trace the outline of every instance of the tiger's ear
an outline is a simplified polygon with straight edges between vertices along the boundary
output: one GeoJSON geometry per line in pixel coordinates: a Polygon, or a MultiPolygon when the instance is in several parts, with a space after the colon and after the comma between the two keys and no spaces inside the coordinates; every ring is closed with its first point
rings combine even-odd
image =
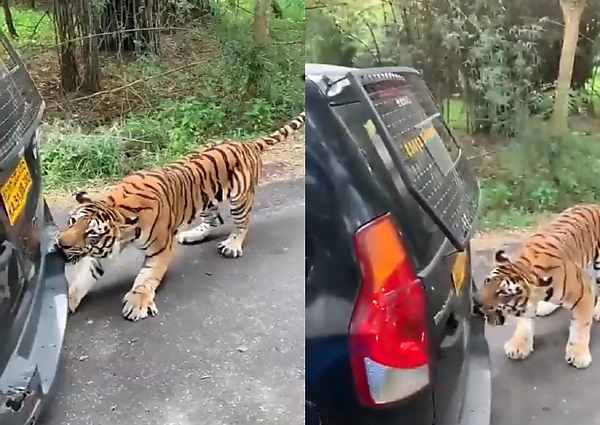
{"type": "Polygon", "coordinates": [[[93,202],[93,201],[85,191],[81,191],[77,193],[76,192],[75,197],[76,201],[81,204],[93,202]]]}
{"type": "Polygon", "coordinates": [[[546,287],[551,285],[553,281],[553,278],[550,276],[543,276],[545,277],[541,277],[539,281],[539,285],[542,287],[546,287]]]}
{"type": "Polygon", "coordinates": [[[494,259],[496,263],[505,263],[511,261],[505,251],[501,249],[502,250],[498,250],[495,254],[494,259]]]}

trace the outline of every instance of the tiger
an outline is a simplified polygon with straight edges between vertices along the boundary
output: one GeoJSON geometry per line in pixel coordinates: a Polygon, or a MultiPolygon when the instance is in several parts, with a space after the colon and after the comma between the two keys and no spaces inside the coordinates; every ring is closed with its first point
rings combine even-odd
{"type": "Polygon", "coordinates": [[[271,134],[248,141],[227,141],[205,148],[162,168],[133,172],[116,184],[106,195],[93,199],[84,190],[75,194],[78,207],[70,213],[66,227],[57,230],[54,240],[54,250],[63,256],[67,265],[74,265],[78,269],[69,285],[68,306],[71,313],[75,312],[81,301],[104,273],[106,262],[116,257],[130,244],[139,248],[145,256],[143,264],[130,289],[122,299],[122,316],[134,322],[158,314],[155,298],[155,292],[172,260],[175,242],[186,244],[201,242],[224,222],[218,206],[225,201],[229,201],[234,230],[216,246],[222,256],[233,259],[243,256],[243,245],[248,231],[255,192],[262,173],[262,153],[272,146],[282,142],[305,125],[305,111],[271,134]]]}
{"type": "Polygon", "coordinates": [[[600,305],[597,294],[600,283],[600,205],[588,204],[578,204],[568,208],[540,227],[525,239],[519,253],[512,260],[502,248],[494,254],[494,266],[473,296],[474,313],[484,316],[490,325],[496,326],[505,324],[507,316],[513,316],[516,320],[516,328],[513,335],[504,345],[504,352],[509,359],[526,359],[534,350],[534,317],[548,315],[559,307],[570,309],[572,318],[566,348],[565,359],[568,364],[578,369],[588,367],[592,360],[589,345],[592,320],[600,321],[600,305]],[[591,262],[594,269],[595,283],[586,271],[591,262]]]}

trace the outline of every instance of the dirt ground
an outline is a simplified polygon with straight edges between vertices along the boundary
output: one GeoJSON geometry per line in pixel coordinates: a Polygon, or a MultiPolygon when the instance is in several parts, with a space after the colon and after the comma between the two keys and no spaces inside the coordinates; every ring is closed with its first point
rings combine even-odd
{"type": "Polygon", "coordinates": [[[521,242],[531,229],[528,228],[524,229],[507,231],[495,231],[476,234],[472,241],[471,247],[473,252],[484,250],[494,250],[499,249],[505,246],[521,242]]]}
{"type": "MultiPolygon", "coordinates": [[[[22,58],[46,103],[45,118],[69,119],[86,129],[90,129],[98,125],[107,125],[129,114],[152,109],[152,99],[162,99],[181,100],[190,96],[190,85],[197,84],[198,79],[202,78],[201,66],[210,62],[217,49],[216,43],[210,32],[202,32],[201,41],[191,37],[186,33],[175,35],[162,34],[161,41],[163,49],[160,62],[146,63],[133,55],[124,52],[117,55],[107,52],[101,52],[101,91],[93,94],[81,92],[65,94],[60,87],[60,68],[54,49],[34,49],[22,53],[22,58]]],[[[83,60],[80,55],[76,55],[77,64],[83,69],[83,60]]]]}
{"type": "Polygon", "coordinates": [[[510,230],[495,230],[483,232],[478,232],[472,240],[472,247],[473,251],[498,249],[504,246],[521,242],[524,238],[538,227],[543,225],[554,218],[558,214],[551,214],[534,225],[510,230]]]}

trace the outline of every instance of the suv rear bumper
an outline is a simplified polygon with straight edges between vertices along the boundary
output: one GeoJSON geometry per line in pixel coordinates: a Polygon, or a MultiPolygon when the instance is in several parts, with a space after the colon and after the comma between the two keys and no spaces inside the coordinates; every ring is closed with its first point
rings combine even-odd
{"type": "MultiPolygon", "coordinates": [[[[25,327],[19,338],[18,344],[3,373],[0,377],[0,424],[5,425],[27,425],[34,424],[54,390],[62,361],[63,345],[67,319],[67,298],[68,286],[64,271],[64,261],[55,254],[42,255],[40,266],[40,280],[30,295],[34,300],[29,311],[18,312],[27,316],[25,327]]],[[[48,208],[44,204],[46,223],[53,223],[53,219],[48,208]]],[[[42,243],[42,253],[47,252],[45,239],[42,243]]]]}
{"type": "Polygon", "coordinates": [[[470,320],[471,333],[470,338],[469,361],[465,393],[459,425],[490,425],[491,415],[491,365],[489,349],[485,336],[485,330],[484,319],[478,316],[472,316],[470,320]]]}

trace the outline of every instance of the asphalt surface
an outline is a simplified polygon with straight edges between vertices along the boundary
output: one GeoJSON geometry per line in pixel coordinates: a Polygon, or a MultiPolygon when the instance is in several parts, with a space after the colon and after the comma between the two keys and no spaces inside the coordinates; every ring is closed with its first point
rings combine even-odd
{"type": "MultiPolygon", "coordinates": [[[[536,334],[533,353],[525,360],[510,360],[504,355],[503,346],[514,330],[514,325],[506,325],[502,327],[487,327],[486,334],[490,346],[492,365],[492,425],[568,425],[600,425],[600,323],[593,324],[591,342],[592,364],[586,369],[578,370],[568,365],[564,359],[570,316],[570,311],[560,309],[552,315],[536,319],[536,334]]],[[[476,282],[480,283],[492,265],[491,259],[494,251],[479,251],[474,256],[474,271],[476,282]]],[[[515,246],[508,246],[508,253],[514,252],[515,246]]]]}
{"type": "MultiPolygon", "coordinates": [[[[141,265],[142,255],[134,249],[127,250],[83,301],[68,323],[65,372],[55,400],[43,425],[107,425],[124,424],[149,425],[248,425],[252,424],[299,425],[304,423],[304,180],[269,184],[259,189],[255,211],[243,257],[234,260],[220,257],[214,240],[195,245],[178,246],[175,258],[156,296],[159,315],[133,324],[121,317],[121,298],[129,289],[141,265]]],[[[53,209],[57,222],[62,225],[66,222],[66,211],[53,209]]],[[[221,232],[224,238],[232,225],[229,220],[221,232]]]]}

